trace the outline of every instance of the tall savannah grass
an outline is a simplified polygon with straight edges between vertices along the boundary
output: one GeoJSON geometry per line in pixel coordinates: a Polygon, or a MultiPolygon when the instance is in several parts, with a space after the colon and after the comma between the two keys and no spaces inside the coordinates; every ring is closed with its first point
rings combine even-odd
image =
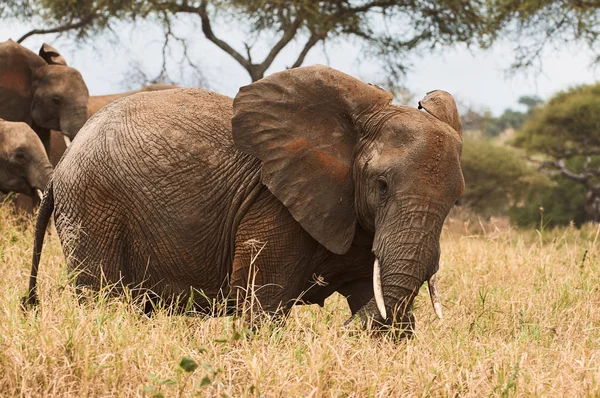
{"type": "Polygon", "coordinates": [[[152,318],[141,314],[136,304],[126,298],[110,298],[103,293],[90,300],[79,300],[70,284],[56,232],[47,237],[39,278],[41,305],[37,311],[21,312],[20,300],[27,288],[33,235],[32,220],[16,218],[6,207],[0,209],[0,396],[195,396],[268,397],[325,396],[392,397],[513,396],[598,396],[600,392],[600,275],[598,226],[522,232],[494,222],[465,224],[459,219],[450,220],[443,232],[441,266],[438,280],[443,299],[445,319],[436,320],[424,286],[415,302],[417,328],[414,339],[398,343],[389,337],[374,338],[363,332],[344,331],[340,327],[351,313],[339,295],[328,299],[324,308],[316,306],[296,306],[285,324],[264,323],[255,333],[246,329],[242,321],[229,317],[172,316],[160,309],[152,318]]]}

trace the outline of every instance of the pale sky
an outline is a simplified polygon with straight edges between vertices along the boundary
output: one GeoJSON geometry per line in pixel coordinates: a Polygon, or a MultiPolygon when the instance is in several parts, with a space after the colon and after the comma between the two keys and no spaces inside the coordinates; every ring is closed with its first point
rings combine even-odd
{"type": "MultiPolygon", "coordinates": [[[[593,56],[579,46],[572,45],[557,49],[548,49],[543,56],[543,73],[532,71],[509,77],[506,72],[514,57],[509,43],[499,43],[489,50],[469,50],[463,47],[445,49],[413,59],[405,84],[420,99],[428,90],[443,89],[451,93],[460,101],[480,107],[490,108],[496,116],[508,107],[515,107],[517,100],[521,95],[536,94],[545,99],[556,92],[577,84],[594,83],[600,78],[600,72],[589,65],[593,56]]],[[[105,38],[98,38],[90,45],[85,44],[79,45],[69,38],[58,38],[54,35],[34,36],[27,39],[23,44],[37,53],[42,43],[46,42],[57,48],[71,65],[81,72],[92,95],[110,94],[124,91],[124,77],[134,59],[141,64],[150,76],[158,75],[161,66],[162,28],[145,23],[133,28],[127,25],[118,30],[119,43],[112,43],[105,38]]],[[[239,87],[251,83],[247,72],[228,55],[204,38],[198,24],[189,21],[179,22],[176,29],[179,36],[199,38],[190,48],[191,58],[199,64],[211,90],[234,97],[239,87]]],[[[378,66],[362,56],[360,46],[347,42],[339,42],[313,48],[306,59],[304,65],[325,64],[355,76],[367,82],[381,80],[381,71],[378,66]]],[[[285,49],[266,74],[278,71],[292,64],[301,44],[296,43],[295,47],[285,49]]],[[[29,30],[28,26],[18,23],[3,23],[0,27],[0,42],[11,38],[16,39],[29,30]]],[[[239,49],[243,36],[229,26],[215,26],[217,35],[239,49]]],[[[175,47],[170,56],[177,60],[181,57],[181,49],[175,47]]],[[[172,67],[173,76],[178,77],[177,71],[172,67]]],[[[261,54],[256,54],[255,59],[261,59],[261,54]]]]}

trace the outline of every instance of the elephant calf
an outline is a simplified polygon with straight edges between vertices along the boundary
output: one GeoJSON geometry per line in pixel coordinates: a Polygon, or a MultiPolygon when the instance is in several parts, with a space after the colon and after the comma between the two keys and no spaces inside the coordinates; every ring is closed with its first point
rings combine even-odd
{"type": "Polygon", "coordinates": [[[19,193],[41,199],[42,191],[46,186],[52,174],[52,168],[41,141],[37,135],[25,122],[11,122],[0,119],[0,192],[6,193],[11,192],[19,193]]]}
{"type": "Polygon", "coordinates": [[[150,289],[165,298],[192,295],[198,307],[208,305],[213,298],[243,296],[253,281],[256,298],[264,311],[286,310],[299,301],[319,304],[336,291],[346,296],[353,316],[383,324],[394,324],[411,329],[414,321],[409,309],[421,285],[435,276],[440,255],[439,239],[444,219],[464,190],[460,161],[462,147],[461,124],[453,97],[444,91],[432,91],[419,103],[422,109],[392,105],[390,93],[325,66],[312,66],[279,72],[241,89],[235,99],[200,89],[183,89],[132,95],[108,105],[87,122],[57,168],[38,215],[29,299],[35,301],[36,276],[46,223],[54,210],[56,226],[71,270],[78,269],[77,284],[98,289],[103,281],[150,289]]]}

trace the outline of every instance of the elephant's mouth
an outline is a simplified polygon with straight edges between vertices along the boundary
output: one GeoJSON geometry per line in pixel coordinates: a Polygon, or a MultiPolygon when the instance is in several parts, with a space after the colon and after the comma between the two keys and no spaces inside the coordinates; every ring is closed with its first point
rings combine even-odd
{"type": "MultiPolygon", "coordinates": [[[[374,262],[373,277],[373,285],[374,297],[378,311],[383,320],[387,320],[388,316],[386,308],[381,279],[381,269],[378,258],[376,257],[374,262]]],[[[436,273],[428,279],[428,287],[431,301],[435,314],[439,319],[443,319],[442,307],[439,292],[437,286],[436,273]]]]}

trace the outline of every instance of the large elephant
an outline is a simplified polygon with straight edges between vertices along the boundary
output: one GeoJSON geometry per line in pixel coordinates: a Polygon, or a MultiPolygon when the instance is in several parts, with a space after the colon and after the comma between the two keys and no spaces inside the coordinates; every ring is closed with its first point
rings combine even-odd
{"type": "Polygon", "coordinates": [[[68,66],[65,60],[56,49],[45,43],[41,48],[38,55],[11,40],[0,43],[0,118],[11,121],[19,121],[24,122],[33,127],[42,140],[47,151],[49,151],[49,130],[53,129],[61,132],[67,137],[72,140],[87,119],[88,89],[80,73],[75,69],[68,66]]]}
{"type": "Polygon", "coordinates": [[[391,94],[326,66],[312,66],[279,72],[241,89],[234,100],[202,89],[182,89],[133,95],[110,104],[90,119],[58,166],[39,210],[28,301],[35,302],[35,285],[45,228],[54,210],[57,230],[71,270],[78,269],[77,285],[98,289],[103,281],[150,289],[164,298],[182,296],[183,301],[192,296],[199,307],[219,297],[235,297],[251,290],[263,311],[288,310],[295,302],[320,303],[336,291],[346,296],[354,317],[386,324],[398,324],[411,329],[414,319],[408,310],[421,285],[435,276],[440,255],[439,237],[445,217],[464,190],[460,161],[462,147],[461,124],[453,97],[444,91],[432,91],[419,104],[425,111],[391,104],[391,94]]]}
{"type": "Polygon", "coordinates": [[[33,130],[26,124],[22,122],[11,122],[0,119],[0,192],[7,193],[11,192],[20,193],[35,198],[41,197],[41,193],[45,188],[52,174],[52,168],[41,141],[33,130]]]}

